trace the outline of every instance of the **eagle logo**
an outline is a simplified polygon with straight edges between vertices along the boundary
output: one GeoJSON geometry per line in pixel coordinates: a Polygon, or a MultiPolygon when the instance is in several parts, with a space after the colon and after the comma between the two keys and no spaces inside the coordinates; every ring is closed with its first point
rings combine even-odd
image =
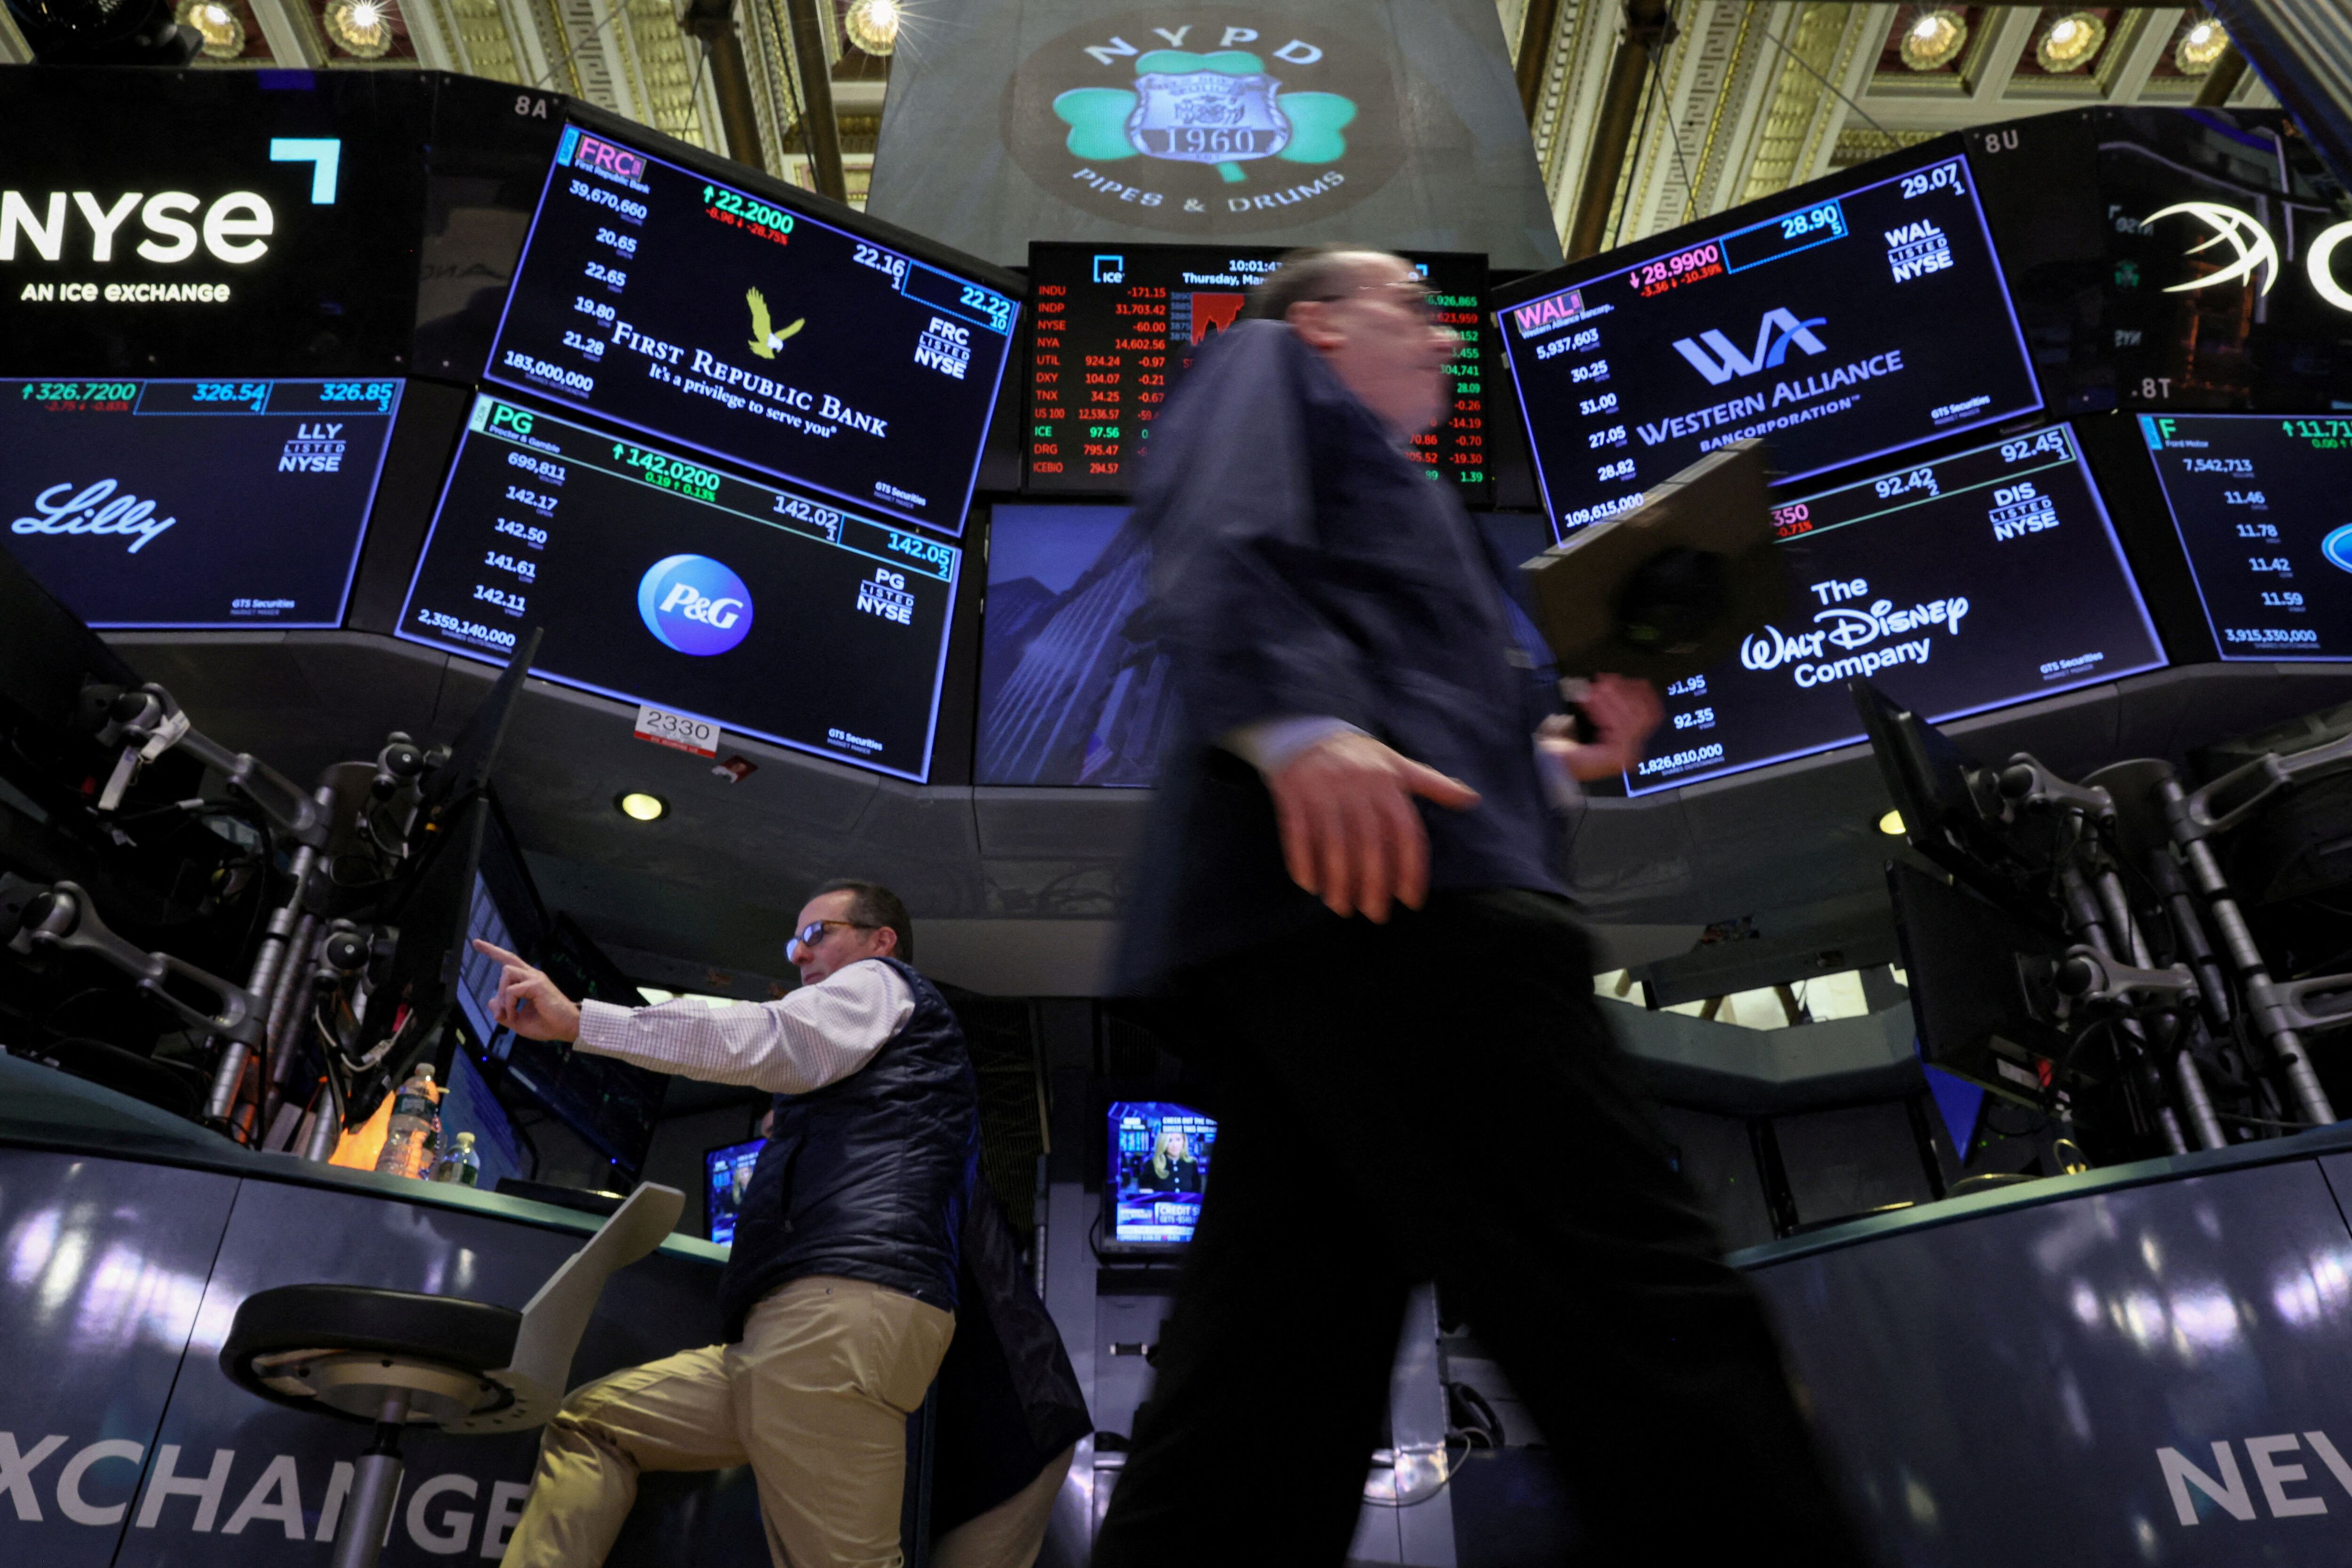
{"type": "Polygon", "coordinates": [[[773,329],[770,309],[761,291],[757,287],[747,290],[746,300],[751,313],[752,330],[750,347],[753,355],[772,361],[786,340],[799,332],[805,323],[805,318],[797,319],[779,331],[773,329]]]}

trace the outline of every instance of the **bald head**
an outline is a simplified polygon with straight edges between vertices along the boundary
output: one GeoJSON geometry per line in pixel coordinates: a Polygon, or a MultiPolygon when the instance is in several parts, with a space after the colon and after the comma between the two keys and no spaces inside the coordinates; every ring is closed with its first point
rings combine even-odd
{"type": "Polygon", "coordinates": [[[1355,247],[1328,246],[1290,253],[1254,292],[1247,313],[1253,318],[1284,321],[1309,346],[1321,354],[1348,389],[1401,440],[1427,430],[1447,407],[1445,368],[1458,344],[1454,332],[1439,324],[1427,305],[1426,281],[1412,266],[1393,254],[1355,247]]]}

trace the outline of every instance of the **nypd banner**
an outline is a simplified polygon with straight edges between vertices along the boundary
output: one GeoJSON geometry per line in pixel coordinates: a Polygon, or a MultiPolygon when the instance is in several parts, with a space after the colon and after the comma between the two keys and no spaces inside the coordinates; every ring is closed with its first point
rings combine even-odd
{"type": "Polygon", "coordinates": [[[1498,268],[1541,268],[1561,256],[1495,8],[1482,0],[1271,0],[1251,6],[1168,5],[1111,11],[1069,0],[967,0],[908,15],[898,44],[867,211],[997,262],[1024,264],[1030,240],[1244,241],[1261,245],[1358,242],[1403,249],[1486,252],[1498,268]]]}

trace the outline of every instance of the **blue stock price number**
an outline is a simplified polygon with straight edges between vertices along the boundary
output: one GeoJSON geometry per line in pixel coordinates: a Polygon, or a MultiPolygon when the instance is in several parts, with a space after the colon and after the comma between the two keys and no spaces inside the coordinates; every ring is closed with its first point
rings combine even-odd
{"type": "Polygon", "coordinates": [[[986,319],[998,333],[1009,333],[1013,306],[1009,298],[975,285],[964,284],[961,289],[960,305],[966,309],[975,311],[986,319]]]}
{"type": "Polygon", "coordinates": [[[1846,233],[1841,205],[1834,201],[1798,213],[1786,215],[1780,220],[1782,237],[1791,239],[1804,237],[1824,230],[1841,235],[1846,233]]]}
{"type": "Polygon", "coordinates": [[[269,397],[270,384],[267,382],[205,382],[198,383],[191,389],[190,397],[193,403],[236,403],[248,406],[257,413],[265,407],[269,397]]]}
{"type": "Polygon", "coordinates": [[[950,576],[955,555],[951,548],[904,533],[892,532],[887,546],[891,551],[908,556],[929,568],[944,580],[950,576]]]}
{"type": "Polygon", "coordinates": [[[362,403],[371,405],[378,412],[389,412],[395,394],[395,383],[388,382],[328,382],[321,384],[319,396],[322,404],[362,403]]]}

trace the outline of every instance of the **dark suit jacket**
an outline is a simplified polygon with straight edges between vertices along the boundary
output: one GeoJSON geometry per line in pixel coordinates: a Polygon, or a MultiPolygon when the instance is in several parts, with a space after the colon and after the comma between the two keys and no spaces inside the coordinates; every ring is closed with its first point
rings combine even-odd
{"type": "Polygon", "coordinates": [[[1519,888],[1564,893],[1551,867],[1553,825],[1534,760],[1531,732],[1554,705],[1518,638],[1486,549],[1449,483],[1433,482],[1317,355],[1281,323],[1244,322],[1202,353],[1154,425],[1137,503],[1154,552],[1153,591],[1142,622],[1167,655],[1180,706],[1139,862],[1119,967],[1122,988],[1148,992],[1186,966],[1298,935],[1331,916],[1285,873],[1271,800],[1253,768],[1213,743],[1238,727],[1274,717],[1328,714],[1362,727],[1407,756],[1469,782],[1483,799],[1464,813],[1422,805],[1431,839],[1433,888],[1519,888]]]}

